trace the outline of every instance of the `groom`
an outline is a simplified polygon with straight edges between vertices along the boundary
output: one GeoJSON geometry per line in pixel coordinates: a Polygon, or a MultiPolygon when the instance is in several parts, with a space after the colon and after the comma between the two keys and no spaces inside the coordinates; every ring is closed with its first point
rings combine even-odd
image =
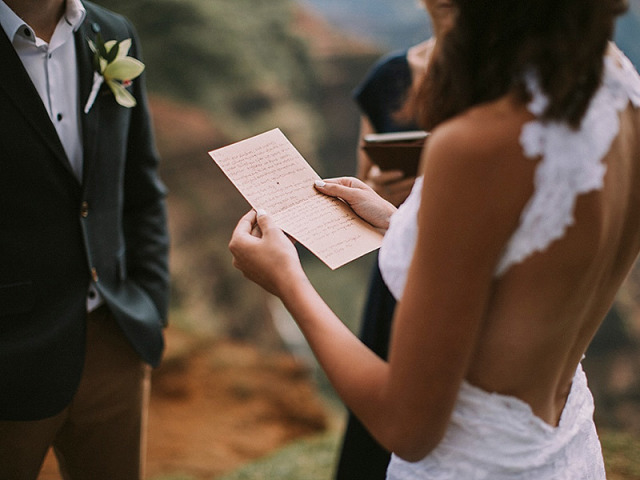
{"type": "Polygon", "coordinates": [[[98,73],[89,42],[133,39],[129,56],[139,57],[139,47],[133,28],[125,19],[90,3],[77,0],[0,0],[0,226],[0,479],[36,479],[49,446],[53,446],[65,479],[141,479],[144,455],[144,428],[149,389],[149,367],[158,365],[163,349],[163,327],[166,323],[168,295],[168,240],[163,186],[157,175],[158,159],[151,130],[144,83],[140,77],[122,83],[128,94],[115,87],[118,97],[98,73]],[[93,86],[100,86],[95,99],[88,102],[93,86]]]}

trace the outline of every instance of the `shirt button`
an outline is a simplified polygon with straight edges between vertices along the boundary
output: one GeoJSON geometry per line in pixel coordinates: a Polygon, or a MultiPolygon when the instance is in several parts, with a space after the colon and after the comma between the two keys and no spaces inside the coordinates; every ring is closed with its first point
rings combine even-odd
{"type": "Polygon", "coordinates": [[[24,29],[24,35],[27,37],[31,37],[31,32],[26,26],[24,29]]]}
{"type": "Polygon", "coordinates": [[[94,282],[98,282],[99,276],[98,278],[98,274],[96,268],[94,267],[95,268],[91,268],[91,275],[92,279],[94,282]]]}
{"type": "Polygon", "coordinates": [[[83,201],[81,204],[80,215],[84,218],[88,217],[89,211],[89,205],[87,201],[83,201]]]}
{"type": "Polygon", "coordinates": [[[58,113],[57,116],[57,120],[60,121],[63,119],[63,115],[62,113],[58,113]]]}

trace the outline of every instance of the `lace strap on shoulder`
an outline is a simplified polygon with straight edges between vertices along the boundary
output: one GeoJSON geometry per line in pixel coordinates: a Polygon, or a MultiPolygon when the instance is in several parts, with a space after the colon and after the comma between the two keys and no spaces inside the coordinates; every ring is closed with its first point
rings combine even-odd
{"type": "MultiPolygon", "coordinates": [[[[573,213],[578,195],[602,188],[606,167],[602,162],[619,130],[619,112],[625,108],[630,100],[636,106],[640,106],[640,77],[626,57],[619,50],[605,58],[605,71],[603,83],[592,100],[578,130],[573,130],[563,123],[534,120],[524,125],[520,138],[524,154],[531,159],[540,159],[534,178],[534,193],[522,212],[519,226],[510,239],[496,268],[495,275],[501,276],[513,265],[521,262],[534,253],[545,250],[552,242],[564,236],[566,230],[574,221],[573,213]]],[[[526,78],[533,98],[528,107],[534,115],[539,116],[546,107],[548,100],[539,87],[534,74],[526,78]]]]}

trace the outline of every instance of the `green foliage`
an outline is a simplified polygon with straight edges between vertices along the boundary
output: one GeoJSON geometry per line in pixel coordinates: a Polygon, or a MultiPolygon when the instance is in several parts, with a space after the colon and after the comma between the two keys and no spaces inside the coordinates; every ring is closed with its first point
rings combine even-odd
{"type": "MultiPolygon", "coordinates": [[[[217,480],[265,480],[269,479],[288,480],[328,480],[332,477],[341,437],[337,432],[333,431],[328,433],[296,442],[266,457],[248,464],[229,474],[222,476],[217,480]]],[[[627,433],[606,431],[600,433],[608,478],[612,480],[635,480],[640,479],[640,437],[627,433]]],[[[152,480],[192,480],[188,477],[160,477],[152,480]]]]}
{"type": "Polygon", "coordinates": [[[623,480],[640,479],[640,436],[628,432],[607,430],[599,433],[602,445],[607,473],[610,480],[623,480]]]}
{"type": "Polygon", "coordinates": [[[251,463],[228,475],[222,477],[218,480],[269,480],[273,479],[286,480],[329,480],[334,466],[340,438],[336,432],[326,434],[296,442],[261,460],[251,463]]]}
{"type": "Polygon", "coordinates": [[[294,0],[97,0],[100,4],[128,17],[136,27],[143,44],[144,60],[147,67],[147,81],[150,91],[201,106],[225,118],[225,125],[235,133],[245,134],[247,125],[284,104],[296,104],[296,114],[301,116],[303,122],[314,121],[312,109],[299,107],[312,101],[317,87],[312,64],[305,42],[291,31],[294,0]]]}
{"type": "Polygon", "coordinates": [[[171,474],[173,475],[155,477],[154,476],[152,480],[198,480],[198,478],[190,475],[175,474],[171,474]]]}

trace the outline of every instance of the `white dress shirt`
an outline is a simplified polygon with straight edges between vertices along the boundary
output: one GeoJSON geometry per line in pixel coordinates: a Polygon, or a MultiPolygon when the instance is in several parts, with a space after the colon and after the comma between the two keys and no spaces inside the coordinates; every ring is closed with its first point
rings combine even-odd
{"type": "MultiPolygon", "coordinates": [[[[65,0],[66,9],[58,23],[51,38],[48,43],[36,36],[35,31],[6,5],[3,0],[0,0],[0,24],[14,47],[40,96],[59,137],[77,180],[82,183],[83,161],[83,151],[80,101],[78,91],[78,78],[75,43],[73,33],[80,27],[87,13],[79,0],[65,0]]],[[[103,302],[99,294],[91,284],[87,298],[87,310],[91,311],[103,302]]]]}
{"type": "Polygon", "coordinates": [[[5,32],[11,41],[40,96],[60,139],[78,181],[82,181],[82,147],[76,54],[73,32],[78,28],[84,19],[86,12],[79,0],[67,0],[65,12],[59,21],[49,43],[37,37],[33,29],[12,11],[4,2],[0,0],[0,21],[5,32]]]}

